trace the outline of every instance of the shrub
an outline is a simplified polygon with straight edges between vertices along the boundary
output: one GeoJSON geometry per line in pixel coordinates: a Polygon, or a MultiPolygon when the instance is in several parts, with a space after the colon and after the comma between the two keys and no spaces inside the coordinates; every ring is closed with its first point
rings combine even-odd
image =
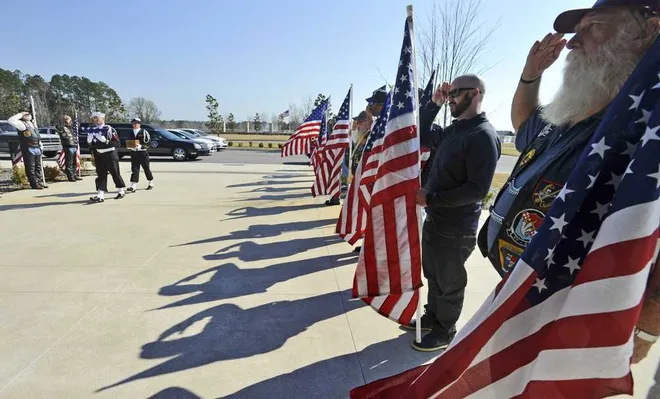
{"type": "Polygon", "coordinates": [[[44,177],[46,181],[55,181],[60,174],[60,170],[59,167],[55,166],[44,166],[43,169],[44,177]]]}
{"type": "Polygon", "coordinates": [[[249,141],[248,144],[249,147],[252,147],[253,146],[253,142],[251,141],[249,141]]]}
{"type": "Polygon", "coordinates": [[[28,180],[25,171],[24,167],[21,165],[20,166],[16,165],[18,166],[13,166],[12,172],[12,176],[11,178],[13,183],[18,184],[24,186],[28,184],[28,180]]]}
{"type": "Polygon", "coordinates": [[[231,142],[228,142],[228,147],[232,147],[233,146],[233,142],[229,141],[231,142]]]}
{"type": "Polygon", "coordinates": [[[238,147],[242,147],[243,145],[243,143],[242,142],[238,142],[238,147]]]}
{"type": "Polygon", "coordinates": [[[268,148],[273,148],[273,143],[268,143],[268,148]]]}
{"type": "Polygon", "coordinates": [[[283,148],[283,144],[279,143],[278,146],[279,149],[282,149],[283,148]]]}
{"type": "Polygon", "coordinates": [[[263,148],[264,147],[264,143],[260,142],[258,146],[260,147],[258,148],[263,148]]]}
{"type": "Polygon", "coordinates": [[[488,192],[488,194],[483,198],[482,203],[482,209],[487,210],[492,204],[495,199],[496,196],[498,191],[496,190],[492,190],[488,192]]]}

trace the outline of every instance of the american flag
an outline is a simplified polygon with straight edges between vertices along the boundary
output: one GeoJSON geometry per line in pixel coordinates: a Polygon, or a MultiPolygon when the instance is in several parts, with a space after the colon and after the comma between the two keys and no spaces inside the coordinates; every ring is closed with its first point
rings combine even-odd
{"type": "Polygon", "coordinates": [[[15,166],[23,161],[22,151],[19,144],[19,146],[17,148],[17,153],[15,154],[14,155],[12,159],[12,166],[15,166]]]}
{"type": "Polygon", "coordinates": [[[290,117],[289,116],[290,113],[289,110],[287,110],[283,112],[277,117],[282,118],[290,117]]]}
{"type": "Polygon", "coordinates": [[[284,157],[295,155],[310,154],[312,151],[312,140],[317,139],[326,123],[326,112],[328,105],[328,101],[323,101],[296,130],[282,147],[281,152],[281,156],[284,157]]]}
{"type": "Polygon", "coordinates": [[[657,259],[660,230],[660,71],[660,41],[657,41],[644,57],[611,105],[543,222],[516,265],[457,336],[447,350],[434,363],[352,390],[352,398],[396,397],[417,398],[439,397],[448,398],[480,397],[487,398],[535,397],[591,398],[633,393],[630,359],[633,347],[633,332],[639,316],[650,270],[657,259]]]}
{"type": "Polygon", "coordinates": [[[379,151],[370,151],[362,180],[366,179],[370,160],[377,157],[377,167],[371,168],[373,180],[367,211],[367,225],[353,285],[353,296],[360,298],[383,315],[402,324],[408,324],[414,315],[419,298],[418,290],[421,286],[420,215],[415,197],[420,185],[420,152],[416,112],[413,62],[414,58],[410,26],[411,18],[406,18],[404,35],[396,81],[392,93],[391,105],[384,136],[379,151]]]}
{"type": "Polygon", "coordinates": [[[436,71],[435,69],[432,73],[419,101],[420,103],[420,110],[424,109],[431,102],[434,89],[434,83],[436,71]]]}
{"type": "Polygon", "coordinates": [[[315,176],[315,180],[311,190],[314,197],[325,194],[334,196],[340,192],[341,174],[344,157],[346,150],[350,145],[350,139],[352,86],[341,106],[338,114],[331,134],[322,146],[317,148],[314,156],[315,176]]]}
{"type": "Polygon", "coordinates": [[[368,205],[368,201],[363,198],[365,194],[361,194],[361,190],[365,190],[366,194],[370,194],[370,190],[373,185],[373,179],[370,184],[365,184],[370,180],[363,180],[364,172],[366,169],[368,175],[375,175],[375,169],[378,165],[378,157],[382,144],[391,104],[391,93],[388,93],[380,114],[376,120],[364,146],[361,158],[356,169],[354,178],[350,183],[340,214],[336,227],[336,232],[351,245],[355,244],[363,235],[366,228],[367,216],[366,206],[368,205]],[[374,154],[370,161],[370,154],[374,154]]]}

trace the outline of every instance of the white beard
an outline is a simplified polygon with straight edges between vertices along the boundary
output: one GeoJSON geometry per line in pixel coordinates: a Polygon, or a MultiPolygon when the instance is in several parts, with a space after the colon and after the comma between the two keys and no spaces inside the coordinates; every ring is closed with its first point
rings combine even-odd
{"type": "Polygon", "coordinates": [[[599,49],[596,54],[586,55],[580,50],[573,50],[567,55],[562,84],[551,103],[544,107],[542,113],[543,118],[552,124],[558,126],[577,122],[600,110],[612,101],[634,69],[640,57],[633,53],[629,48],[629,44],[618,35],[612,38],[599,49]]]}

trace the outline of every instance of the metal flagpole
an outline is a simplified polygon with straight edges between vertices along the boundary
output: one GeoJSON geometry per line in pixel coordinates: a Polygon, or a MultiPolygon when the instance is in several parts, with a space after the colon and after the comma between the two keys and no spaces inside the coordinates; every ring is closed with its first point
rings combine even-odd
{"type": "MultiPolygon", "coordinates": [[[[413,89],[415,102],[416,116],[417,146],[419,151],[421,150],[420,135],[420,114],[418,86],[415,45],[413,23],[413,5],[407,5],[407,14],[409,27],[409,31],[412,49],[413,75],[414,87],[413,89]]],[[[422,311],[421,300],[421,295],[418,295],[418,300],[416,316],[416,342],[421,343],[421,315],[422,311]]],[[[417,209],[420,243],[420,251],[421,253],[422,224],[421,209],[417,209]]],[[[418,162],[420,173],[419,178],[421,186],[421,151],[418,155],[418,162]]],[[[420,255],[420,259],[422,259],[421,254],[420,255]]]]}
{"type": "MultiPolygon", "coordinates": [[[[34,104],[34,100],[32,95],[30,95],[30,103],[32,115],[32,122],[36,131],[35,133],[38,134],[38,129],[39,131],[36,114],[36,109],[34,104]]],[[[41,160],[40,164],[41,170],[41,174],[43,181],[44,186],[46,183],[46,179],[43,166],[43,162],[44,158],[43,150],[44,149],[40,148],[41,156],[41,160]]],[[[40,138],[40,143],[43,147],[43,143],[41,143],[41,139],[40,138]]]]}

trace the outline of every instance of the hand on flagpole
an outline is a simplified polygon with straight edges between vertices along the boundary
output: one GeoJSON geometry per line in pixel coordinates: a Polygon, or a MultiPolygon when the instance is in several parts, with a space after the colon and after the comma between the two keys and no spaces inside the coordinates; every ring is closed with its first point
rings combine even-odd
{"type": "Polygon", "coordinates": [[[636,364],[643,360],[647,357],[649,351],[653,345],[653,343],[643,340],[638,337],[634,337],[634,345],[633,354],[631,360],[631,364],[636,364]]]}
{"type": "Polygon", "coordinates": [[[419,205],[424,207],[427,206],[427,199],[426,201],[427,192],[423,189],[419,189],[416,194],[416,203],[419,205]]]}

